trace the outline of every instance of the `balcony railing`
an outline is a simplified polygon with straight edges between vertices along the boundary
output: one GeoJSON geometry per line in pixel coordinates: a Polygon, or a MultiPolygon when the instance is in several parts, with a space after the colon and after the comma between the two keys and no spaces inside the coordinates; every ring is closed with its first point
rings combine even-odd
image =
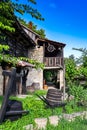
{"type": "Polygon", "coordinates": [[[45,67],[61,67],[59,66],[63,67],[63,57],[44,57],[44,61],[45,67]]]}

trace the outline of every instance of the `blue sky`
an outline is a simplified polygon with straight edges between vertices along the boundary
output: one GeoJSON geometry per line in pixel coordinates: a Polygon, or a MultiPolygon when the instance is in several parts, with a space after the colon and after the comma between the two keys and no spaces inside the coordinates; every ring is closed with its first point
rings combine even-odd
{"type": "MultiPolygon", "coordinates": [[[[87,0],[45,0],[35,0],[37,1],[37,5],[33,6],[38,9],[45,19],[45,21],[41,21],[37,20],[36,19],[31,17],[32,16],[26,15],[22,16],[27,22],[30,21],[34,22],[38,27],[39,28],[37,29],[42,28],[45,30],[46,36],[48,39],[53,40],[60,42],[62,42],[66,44],[66,47],[64,49],[64,56],[67,57],[72,54],[74,54],[75,57],[78,57],[82,54],[79,52],[71,49],[74,47],[75,48],[87,48],[87,0]]],[[[20,0],[23,1],[24,3],[24,0],[20,0]]]]}

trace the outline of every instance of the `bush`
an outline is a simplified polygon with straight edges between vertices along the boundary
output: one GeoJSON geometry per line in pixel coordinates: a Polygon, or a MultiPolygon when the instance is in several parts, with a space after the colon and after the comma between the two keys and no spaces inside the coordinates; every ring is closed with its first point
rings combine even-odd
{"type": "Polygon", "coordinates": [[[76,86],[78,85],[72,84],[69,89],[69,94],[74,96],[74,98],[76,102],[81,101],[87,100],[87,90],[85,89],[80,85],[76,86]]]}

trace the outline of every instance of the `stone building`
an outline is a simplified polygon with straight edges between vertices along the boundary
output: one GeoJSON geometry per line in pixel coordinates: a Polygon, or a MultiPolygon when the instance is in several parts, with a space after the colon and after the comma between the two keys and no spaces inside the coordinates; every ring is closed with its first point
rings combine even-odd
{"type": "Polygon", "coordinates": [[[34,83],[38,84],[41,90],[42,88],[43,90],[44,86],[50,87],[51,86],[61,89],[63,86],[65,89],[65,85],[64,68],[64,56],[63,54],[65,45],[66,44],[55,41],[54,41],[47,39],[42,39],[39,35],[32,31],[32,29],[28,28],[21,24],[17,21],[16,21],[14,25],[15,29],[16,27],[15,33],[11,33],[11,34],[7,32],[6,33],[5,35],[7,35],[7,39],[6,43],[2,43],[4,44],[8,44],[10,47],[11,48],[9,52],[15,56],[21,56],[30,57],[28,58],[33,59],[45,64],[44,70],[40,69],[30,68],[29,66],[29,73],[27,79],[27,86],[31,86],[34,83]]]}
{"type": "Polygon", "coordinates": [[[30,29],[22,25],[23,29],[26,31],[27,35],[28,35],[34,40],[36,44],[35,47],[30,47],[28,50],[28,57],[31,59],[33,59],[45,64],[45,66],[44,70],[39,69],[37,70],[33,68],[29,73],[27,82],[27,86],[31,86],[34,83],[39,83],[40,87],[40,89],[43,89],[44,87],[44,85],[49,87],[52,86],[56,87],[60,89],[65,86],[64,69],[64,55],[63,55],[65,44],[63,43],[58,42],[46,39],[41,39],[39,35],[38,35],[30,29]],[[48,72],[48,76],[51,79],[47,79],[46,76],[48,72]]]}

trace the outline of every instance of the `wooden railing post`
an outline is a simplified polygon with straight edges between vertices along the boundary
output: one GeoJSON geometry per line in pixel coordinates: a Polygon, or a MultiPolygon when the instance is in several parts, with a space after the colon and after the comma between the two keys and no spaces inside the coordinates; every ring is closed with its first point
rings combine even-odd
{"type": "Polygon", "coordinates": [[[59,64],[59,66],[63,66],[63,58],[61,57],[44,57],[44,62],[46,67],[57,67],[59,64]]]}

